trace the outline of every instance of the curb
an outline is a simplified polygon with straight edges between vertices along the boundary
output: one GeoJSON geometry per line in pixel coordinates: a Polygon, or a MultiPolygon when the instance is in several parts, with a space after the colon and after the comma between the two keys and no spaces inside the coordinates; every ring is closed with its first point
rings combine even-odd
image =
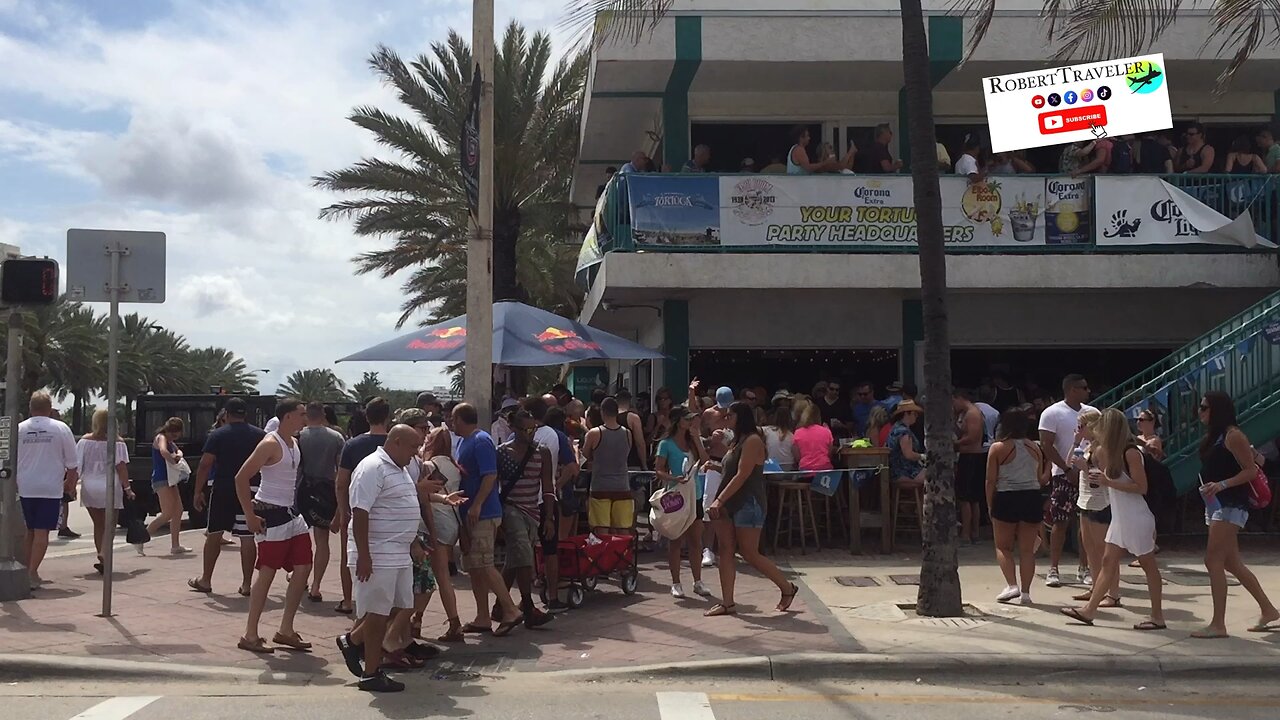
{"type": "Polygon", "coordinates": [[[41,678],[64,677],[82,680],[92,678],[144,679],[150,681],[211,680],[237,683],[275,685],[311,685],[319,676],[301,673],[266,671],[229,666],[212,666],[185,664],[174,662],[142,661],[45,655],[15,655],[0,656],[0,678],[26,680],[35,677],[41,678]]]}
{"type": "Polygon", "coordinates": [[[1210,671],[1225,672],[1235,679],[1272,678],[1280,671],[1280,657],[1113,655],[941,654],[797,653],[789,654],[600,669],[579,669],[548,672],[542,675],[576,681],[587,681],[631,679],[672,680],[686,679],[765,680],[784,682],[800,682],[818,680],[877,680],[930,681],[941,678],[972,677],[976,674],[997,674],[1008,680],[1041,681],[1097,677],[1112,679],[1121,676],[1147,679],[1151,682],[1210,671]]]}

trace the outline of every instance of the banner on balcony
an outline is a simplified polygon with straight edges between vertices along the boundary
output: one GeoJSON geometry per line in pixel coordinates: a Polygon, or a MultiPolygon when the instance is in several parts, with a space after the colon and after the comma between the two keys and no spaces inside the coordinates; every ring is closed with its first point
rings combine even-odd
{"type": "Polygon", "coordinates": [[[693,174],[683,175],[659,175],[627,174],[619,187],[627,193],[632,235],[636,244],[667,245],[718,245],[720,241],[720,179],[715,176],[693,174]]]}
{"type": "MultiPolygon", "coordinates": [[[[905,176],[792,176],[756,175],[721,177],[719,190],[721,243],[725,245],[767,245],[808,246],[861,244],[889,246],[917,243],[917,227],[912,178],[905,176]]],[[[1002,176],[971,184],[966,178],[941,177],[944,240],[948,245],[978,247],[1089,243],[1092,235],[1089,218],[1090,190],[1087,179],[1002,176]]]]}
{"type": "Polygon", "coordinates": [[[1273,180],[1271,176],[1201,179],[1194,176],[1181,176],[1187,183],[1197,183],[1180,189],[1155,176],[1116,176],[1100,175],[1095,177],[1097,200],[1098,227],[1097,245],[1207,244],[1275,248],[1275,244],[1257,234],[1250,215],[1250,207],[1265,207],[1255,202],[1273,180]]]}

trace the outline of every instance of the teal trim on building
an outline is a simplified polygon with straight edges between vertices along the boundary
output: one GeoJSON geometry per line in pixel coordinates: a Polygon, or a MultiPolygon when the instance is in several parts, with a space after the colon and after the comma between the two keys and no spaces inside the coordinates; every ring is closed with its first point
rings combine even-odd
{"type": "Polygon", "coordinates": [[[662,310],[663,334],[663,352],[670,358],[663,361],[663,385],[671,389],[673,398],[681,398],[690,381],[689,372],[690,330],[688,302],[683,300],[664,300],[662,310]]]}
{"type": "MultiPolygon", "coordinates": [[[[964,47],[963,18],[949,15],[928,16],[929,67],[932,87],[937,87],[942,81],[962,60],[964,47]]],[[[900,140],[901,156],[908,171],[911,157],[910,138],[905,88],[898,93],[899,122],[898,136],[900,140]]]]}
{"type": "Polygon", "coordinates": [[[915,343],[924,340],[923,325],[922,300],[914,299],[903,299],[901,308],[902,342],[900,358],[902,382],[909,384],[919,384],[921,379],[915,377],[916,360],[915,351],[915,343]]]}
{"type": "Polygon", "coordinates": [[[702,18],[698,16],[680,16],[675,18],[676,56],[663,97],[663,163],[677,171],[691,156],[689,134],[690,125],[688,102],[688,93],[702,60],[702,18]]]}

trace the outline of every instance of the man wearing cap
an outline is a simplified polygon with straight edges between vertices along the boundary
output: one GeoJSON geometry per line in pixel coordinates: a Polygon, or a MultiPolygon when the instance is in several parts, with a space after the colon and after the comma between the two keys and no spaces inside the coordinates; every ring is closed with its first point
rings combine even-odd
{"type": "MultiPolygon", "coordinates": [[[[212,592],[212,578],[222,547],[223,534],[228,531],[240,539],[242,579],[238,594],[247,597],[250,593],[253,569],[256,563],[256,545],[247,525],[236,493],[235,476],[265,436],[265,431],[247,422],[248,405],[244,399],[231,396],[224,405],[226,424],[210,433],[204,446],[196,474],[193,505],[197,512],[208,509],[202,576],[188,581],[188,587],[199,592],[212,592]],[[212,477],[212,487],[206,493],[212,477]]],[[[249,484],[256,491],[260,477],[255,475],[249,484]]]]}
{"type": "Polygon", "coordinates": [[[416,407],[424,412],[427,416],[434,423],[443,416],[442,405],[433,393],[427,392],[418,393],[416,407]]]}
{"type": "Polygon", "coordinates": [[[904,399],[902,391],[904,386],[901,381],[895,381],[886,387],[889,396],[879,403],[891,417],[899,404],[904,399]]]}
{"type": "MultiPolygon", "coordinates": [[[[715,405],[702,413],[701,422],[701,433],[707,441],[707,448],[710,459],[705,468],[704,507],[710,507],[718,492],[722,479],[721,464],[734,435],[727,422],[728,409],[735,399],[732,389],[725,385],[717,389],[715,396],[715,405]]],[[[715,531],[710,522],[707,522],[704,536],[703,567],[710,567],[716,564],[717,559],[712,547],[715,541],[715,531]]],[[[691,384],[689,390],[689,399],[690,407],[698,407],[697,390],[699,382],[696,378],[691,384]]]]}

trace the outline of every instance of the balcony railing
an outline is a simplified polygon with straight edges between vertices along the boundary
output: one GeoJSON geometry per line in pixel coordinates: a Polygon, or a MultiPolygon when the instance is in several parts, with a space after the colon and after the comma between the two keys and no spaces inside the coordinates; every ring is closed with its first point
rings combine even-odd
{"type": "MultiPolygon", "coordinates": [[[[1136,252],[1224,252],[1271,251],[1280,226],[1280,175],[1181,175],[1108,175],[1073,178],[1057,175],[992,176],[977,185],[957,176],[940,177],[947,252],[989,254],[1136,252]],[[1247,211],[1258,237],[1250,237],[1246,227],[1208,232],[1205,209],[1216,211],[1218,225],[1247,211]]],[[[732,252],[915,253],[915,211],[910,175],[848,175],[634,174],[612,178],[599,202],[579,267],[588,267],[609,252],[732,252]]]]}

